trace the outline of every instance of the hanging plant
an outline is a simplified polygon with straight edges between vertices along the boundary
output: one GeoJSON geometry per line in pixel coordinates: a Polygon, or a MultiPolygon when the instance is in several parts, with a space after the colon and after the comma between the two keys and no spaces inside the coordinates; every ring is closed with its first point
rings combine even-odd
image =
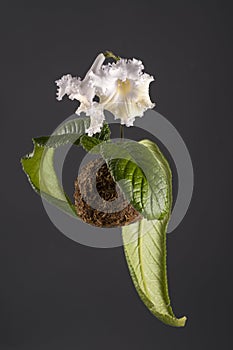
{"type": "Polygon", "coordinates": [[[72,100],[78,100],[80,104],[76,112],[78,116],[59,127],[53,135],[33,138],[34,149],[32,153],[21,159],[23,168],[34,190],[60,209],[82,220],[86,223],[99,227],[122,227],[123,242],[126,259],[133,282],[140,297],[149,310],[159,319],[168,325],[180,327],[185,325],[186,317],[176,318],[171,308],[168,290],[166,258],[166,231],[171,214],[172,200],[172,175],[169,164],[155,143],[149,140],[133,141],[123,139],[123,126],[132,127],[136,117],[143,117],[145,111],[154,107],[149,95],[149,85],[155,79],[148,74],[143,72],[144,67],[141,61],[134,59],[123,59],[110,52],[98,55],[93,64],[83,79],[75,77],[68,74],[56,81],[58,88],[57,99],[61,100],[66,94],[72,100]],[[72,144],[83,147],[86,151],[98,154],[98,158],[83,166],[74,184],[74,202],[66,195],[57,177],[54,167],[54,155],[56,148],[66,144],[72,144]],[[114,142],[110,137],[110,128],[105,119],[104,110],[111,112],[115,118],[120,120],[120,132],[121,140],[114,142]],[[106,58],[110,58],[114,61],[105,65],[106,58]]]}

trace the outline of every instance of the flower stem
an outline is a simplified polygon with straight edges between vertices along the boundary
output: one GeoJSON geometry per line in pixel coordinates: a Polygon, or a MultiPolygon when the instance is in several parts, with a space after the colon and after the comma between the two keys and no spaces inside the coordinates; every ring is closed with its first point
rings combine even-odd
{"type": "Polygon", "coordinates": [[[124,125],[120,125],[120,138],[123,139],[124,137],[124,125]]]}
{"type": "Polygon", "coordinates": [[[108,58],[112,58],[116,61],[120,60],[120,57],[115,55],[113,52],[109,51],[105,51],[104,54],[105,57],[108,58]]]}

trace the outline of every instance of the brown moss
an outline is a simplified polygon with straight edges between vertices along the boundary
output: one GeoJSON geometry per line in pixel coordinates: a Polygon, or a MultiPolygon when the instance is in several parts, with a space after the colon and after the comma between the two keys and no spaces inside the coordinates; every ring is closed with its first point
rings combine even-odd
{"type": "Polygon", "coordinates": [[[125,200],[124,196],[119,187],[114,181],[106,164],[102,159],[97,159],[90,162],[83,166],[75,182],[75,190],[74,195],[77,214],[83,221],[89,224],[100,227],[117,227],[127,225],[141,219],[141,215],[125,200]]]}

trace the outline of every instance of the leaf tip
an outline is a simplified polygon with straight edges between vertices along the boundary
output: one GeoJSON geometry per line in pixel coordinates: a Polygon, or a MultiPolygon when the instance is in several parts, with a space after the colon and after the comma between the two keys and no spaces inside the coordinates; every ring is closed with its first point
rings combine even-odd
{"type": "Polygon", "coordinates": [[[180,327],[184,327],[186,325],[187,317],[185,316],[182,317],[177,320],[178,321],[177,326],[180,327]]]}

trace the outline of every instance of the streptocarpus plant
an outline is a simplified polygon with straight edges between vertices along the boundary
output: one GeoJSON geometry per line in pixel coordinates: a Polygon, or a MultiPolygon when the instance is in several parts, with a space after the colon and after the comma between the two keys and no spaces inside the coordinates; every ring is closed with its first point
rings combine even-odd
{"type": "Polygon", "coordinates": [[[171,308],[168,290],[166,260],[166,232],[171,213],[172,201],[172,174],[168,163],[156,144],[149,140],[112,142],[110,136],[110,129],[105,119],[104,110],[110,111],[120,121],[121,125],[132,126],[136,117],[142,117],[146,110],[154,107],[149,95],[149,85],[153,81],[153,77],[143,72],[144,66],[138,59],[126,60],[114,55],[110,52],[98,55],[84,79],[73,77],[69,74],[56,81],[58,88],[57,100],[61,100],[65,94],[71,99],[79,100],[80,104],[76,112],[78,117],[63,124],[51,137],[45,136],[33,139],[34,147],[33,153],[26,156],[21,160],[23,168],[34,190],[42,195],[50,202],[64,211],[71,212],[86,223],[101,227],[111,227],[122,226],[122,233],[125,254],[131,276],[136,289],[143,302],[152,313],[163,322],[172,326],[181,327],[185,325],[186,317],[176,318],[171,308]],[[74,205],[64,192],[58,180],[53,164],[53,160],[55,149],[67,143],[81,146],[88,152],[96,152],[104,163],[100,168],[98,161],[91,162],[84,167],[75,184],[74,205]],[[103,214],[103,210],[94,209],[87,203],[86,198],[94,196],[91,182],[87,181],[94,172],[98,194],[104,199],[107,210],[117,197],[121,205],[120,211],[108,212],[103,214]],[[115,62],[104,64],[106,58],[111,58],[115,62]],[[87,197],[82,197],[84,191],[87,197]]]}

